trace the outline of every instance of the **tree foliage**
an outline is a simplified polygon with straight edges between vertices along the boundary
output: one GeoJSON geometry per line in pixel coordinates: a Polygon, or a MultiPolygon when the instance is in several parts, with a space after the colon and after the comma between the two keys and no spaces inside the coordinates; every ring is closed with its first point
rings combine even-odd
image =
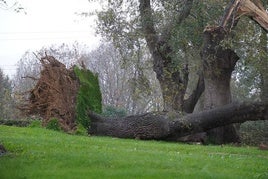
{"type": "Polygon", "coordinates": [[[151,59],[145,57],[147,52],[143,52],[144,54],[139,63],[135,63],[135,57],[128,57],[129,59],[133,59],[133,61],[130,60],[126,61],[124,60],[124,56],[115,48],[113,44],[110,43],[106,44],[102,44],[100,47],[86,55],[84,59],[83,59],[87,68],[91,69],[98,74],[100,80],[100,84],[103,96],[103,106],[112,106],[116,108],[124,108],[128,114],[137,114],[161,109],[161,95],[159,85],[153,72],[153,70],[147,66],[151,66],[151,59]]]}
{"type": "MultiPolygon", "coordinates": [[[[223,11],[226,4],[224,1],[197,1],[193,3],[192,1],[152,1],[150,5],[148,1],[126,1],[111,1],[104,3],[102,11],[98,12],[97,32],[114,43],[116,48],[127,55],[126,59],[134,61],[134,58],[129,58],[131,53],[124,53],[133,51],[138,53],[139,47],[151,49],[151,54],[153,59],[157,56],[161,56],[162,60],[153,60],[153,66],[152,66],[160,83],[164,99],[164,101],[170,99],[169,103],[175,102],[171,99],[178,98],[176,101],[186,100],[176,106],[184,104],[185,107],[191,104],[191,109],[197,101],[195,100],[200,94],[200,90],[196,89],[198,81],[198,77],[200,74],[200,58],[199,54],[202,44],[202,32],[205,26],[210,23],[214,23],[223,11]],[[141,8],[143,3],[148,3],[146,11],[151,13],[151,15],[143,15],[141,8]],[[168,86],[163,82],[172,81],[171,76],[182,82],[171,82],[168,86]],[[151,34],[151,41],[149,38],[144,44],[147,34],[151,34]],[[145,26],[154,30],[148,31],[144,30],[145,26]],[[156,44],[150,47],[150,41],[156,44]],[[179,98],[177,92],[182,93],[179,98]],[[158,55],[154,52],[157,50],[159,51],[158,55]],[[172,86],[178,86],[172,90],[172,86]],[[162,78],[162,75],[167,76],[162,78]],[[155,40],[152,39],[156,36],[155,40]],[[171,95],[170,97],[164,97],[171,95]]],[[[192,111],[192,109],[188,110],[186,111],[192,111]]]]}
{"type": "Polygon", "coordinates": [[[16,109],[15,108],[15,102],[12,95],[12,83],[8,76],[4,74],[2,69],[0,69],[0,119],[12,119],[16,117],[17,113],[16,109]]]}
{"type": "MultiPolygon", "coordinates": [[[[193,3],[181,0],[183,1],[151,1],[151,7],[152,15],[151,19],[157,35],[161,38],[164,39],[165,34],[172,36],[162,48],[162,51],[168,47],[175,50],[168,54],[171,58],[173,67],[181,69],[187,64],[190,78],[187,85],[188,89],[183,97],[187,99],[191,94],[196,85],[200,67],[200,58],[199,54],[203,41],[202,35],[203,29],[207,26],[221,23],[221,18],[225,8],[229,2],[221,0],[213,1],[208,0],[204,1],[196,1],[193,3]],[[187,17],[181,16],[189,4],[191,5],[191,9],[190,13],[187,17]]],[[[103,4],[103,9],[98,13],[97,32],[117,45],[115,47],[127,54],[132,49],[137,49],[137,42],[143,42],[144,34],[141,22],[142,18],[139,11],[139,5],[144,1],[108,1],[103,4]]],[[[255,41],[249,37],[248,29],[251,29],[254,24],[244,17],[235,30],[235,36],[233,34],[225,39],[226,45],[232,47],[239,55],[241,58],[245,54],[249,57],[251,55],[247,53],[238,53],[244,49],[252,49],[252,42],[253,44],[259,40],[255,41]],[[246,43],[246,41],[251,42],[251,43],[246,43]]],[[[263,1],[264,7],[267,7],[267,2],[263,1]]],[[[255,36],[260,33],[254,33],[251,35],[255,36]]],[[[125,58],[130,60],[129,55],[125,58]]],[[[148,25],[150,19],[146,20],[148,25]]]]}

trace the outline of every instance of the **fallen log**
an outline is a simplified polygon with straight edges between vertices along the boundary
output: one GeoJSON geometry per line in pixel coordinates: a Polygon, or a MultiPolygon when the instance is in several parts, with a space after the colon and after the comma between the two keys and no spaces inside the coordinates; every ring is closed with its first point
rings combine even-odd
{"type": "Polygon", "coordinates": [[[226,105],[225,106],[183,116],[180,114],[173,112],[153,112],[139,115],[135,115],[122,118],[106,118],[92,112],[87,113],[91,119],[91,124],[89,130],[89,134],[95,135],[119,137],[120,138],[130,138],[164,140],[174,139],[188,135],[203,132],[218,127],[236,123],[242,123],[246,121],[267,120],[268,118],[268,104],[261,103],[257,102],[258,103],[234,103],[226,105]]]}

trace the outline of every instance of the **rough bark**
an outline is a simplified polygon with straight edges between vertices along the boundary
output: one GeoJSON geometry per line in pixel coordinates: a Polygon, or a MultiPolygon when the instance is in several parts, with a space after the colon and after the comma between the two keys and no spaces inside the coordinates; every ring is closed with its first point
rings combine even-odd
{"type": "Polygon", "coordinates": [[[172,30],[175,26],[180,25],[185,18],[189,15],[192,7],[193,1],[189,0],[185,1],[181,12],[176,14],[175,20],[170,23],[165,24],[162,32],[158,34],[155,29],[154,24],[151,5],[149,0],[139,0],[140,4],[139,8],[142,25],[143,30],[147,45],[153,58],[153,68],[160,83],[161,88],[164,102],[164,111],[171,111],[173,110],[178,111],[193,111],[194,106],[197,101],[196,98],[199,98],[200,94],[200,90],[204,89],[198,85],[197,87],[201,89],[194,90],[195,94],[193,94],[193,97],[188,99],[187,103],[184,104],[184,97],[188,82],[188,72],[189,74],[187,63],[180,69],[173,64],[172,54],[174,51],[168,43],[171,37],[172,30]]]}
{"type": "Polygon", "coordinates": [[[150,139],[163,140],[174,139],[191,134],[207,131],[214,128],[235,123],[240,123],[251,120],[268,120],[268,104],[260,103],[254,103],[248,104],[245,103],[241,104],[229,104],[221,107],[208,110],[197,113],[189,114],[183,117],[179,114],[174,112],[148,113],[140,115],[130,116],[123,118],[105,118],[93,113],[89,112],[89,115],[91,119],[91,126],[89,130],[89,134],[95,135],[110,136],[122,138],[150,139]]]}
{"type": "MultiPolygon", "coordinates": [[[[225,39],[226,33],[223,27],[207,27],[204,32],[204,43],[201,55],[203,64],[204,72],[205,89],[204,94],[204,109],[210,109],[231,103],[231,97],[230,84],[232,71],[234,70],[235,65],[239,58],[233,50],[222,47],[220,43],[225,39]]],[[[238,142],[239,138],[233,125],[222,127],[208,131],[208,134],[211,141],[215,143],[221,143],[238,142]]]]}

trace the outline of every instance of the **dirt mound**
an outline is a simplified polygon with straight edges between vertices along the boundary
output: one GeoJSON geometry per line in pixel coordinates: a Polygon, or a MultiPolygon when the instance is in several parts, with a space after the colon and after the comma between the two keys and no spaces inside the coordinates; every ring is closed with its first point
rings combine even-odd
{"type": "Polygon", "coordinates": [[[40,59],[42,65],[42,69],[39,80],[34,88],[30,92],[30,96],[27,103],[23,108],[27,115],[37,114],[43,118],[43,125],[46,125],[51,119],[56,118],[60,122],[60,126],[64,131],[69,132],[74,130],[76,126],[75,123],[75,116],[76,98],[77,92],[79,88],[79,81],[76,77],[73,68],[67,70],[66,66],[51,56],[47,56],[40,59]]]}

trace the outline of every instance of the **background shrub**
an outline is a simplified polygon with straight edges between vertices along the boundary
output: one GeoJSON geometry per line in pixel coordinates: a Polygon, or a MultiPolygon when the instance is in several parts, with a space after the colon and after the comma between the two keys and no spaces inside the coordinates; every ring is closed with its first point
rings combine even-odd
{"type": "Polygon", "coordinates": [[[0,119],[0,125],[14,126],[21,127],[25,127],[29,125],[31,125],[29,124],[33,121],[30,119],[17,119],[19,120],[11,119],[0,119]]]}
{"type": "Polygon", "coordinates": [[[88,134],[86,127],[85,129],[84,126],[81,125],[83,124],[79,124],[76,126],[77,128],[75,132],[76,135],[80,135],[87,136],[88,134]]]}
{"type": "Polygon", "coordinates": [[[249,145],[259,145],[260,143],[264,143],[268,144],[268,121],[249,121],[240,125],[240,130],[239,130],[242,143],[249,145]]]}
{"type": "Polygon", "coordinates": [[[28,127],[35,128],[41,128],[42,126],[42,121],[40,120],[32,120],[28,127]]]}
{"type": "Polygon", "coordinates": [[[46,128],[51,130],[60,131],[61,129],[60,130],[60,125],[58,119],[57,118],[53,118],[51,119],[50,119],[46,126],[46,128]]]}

